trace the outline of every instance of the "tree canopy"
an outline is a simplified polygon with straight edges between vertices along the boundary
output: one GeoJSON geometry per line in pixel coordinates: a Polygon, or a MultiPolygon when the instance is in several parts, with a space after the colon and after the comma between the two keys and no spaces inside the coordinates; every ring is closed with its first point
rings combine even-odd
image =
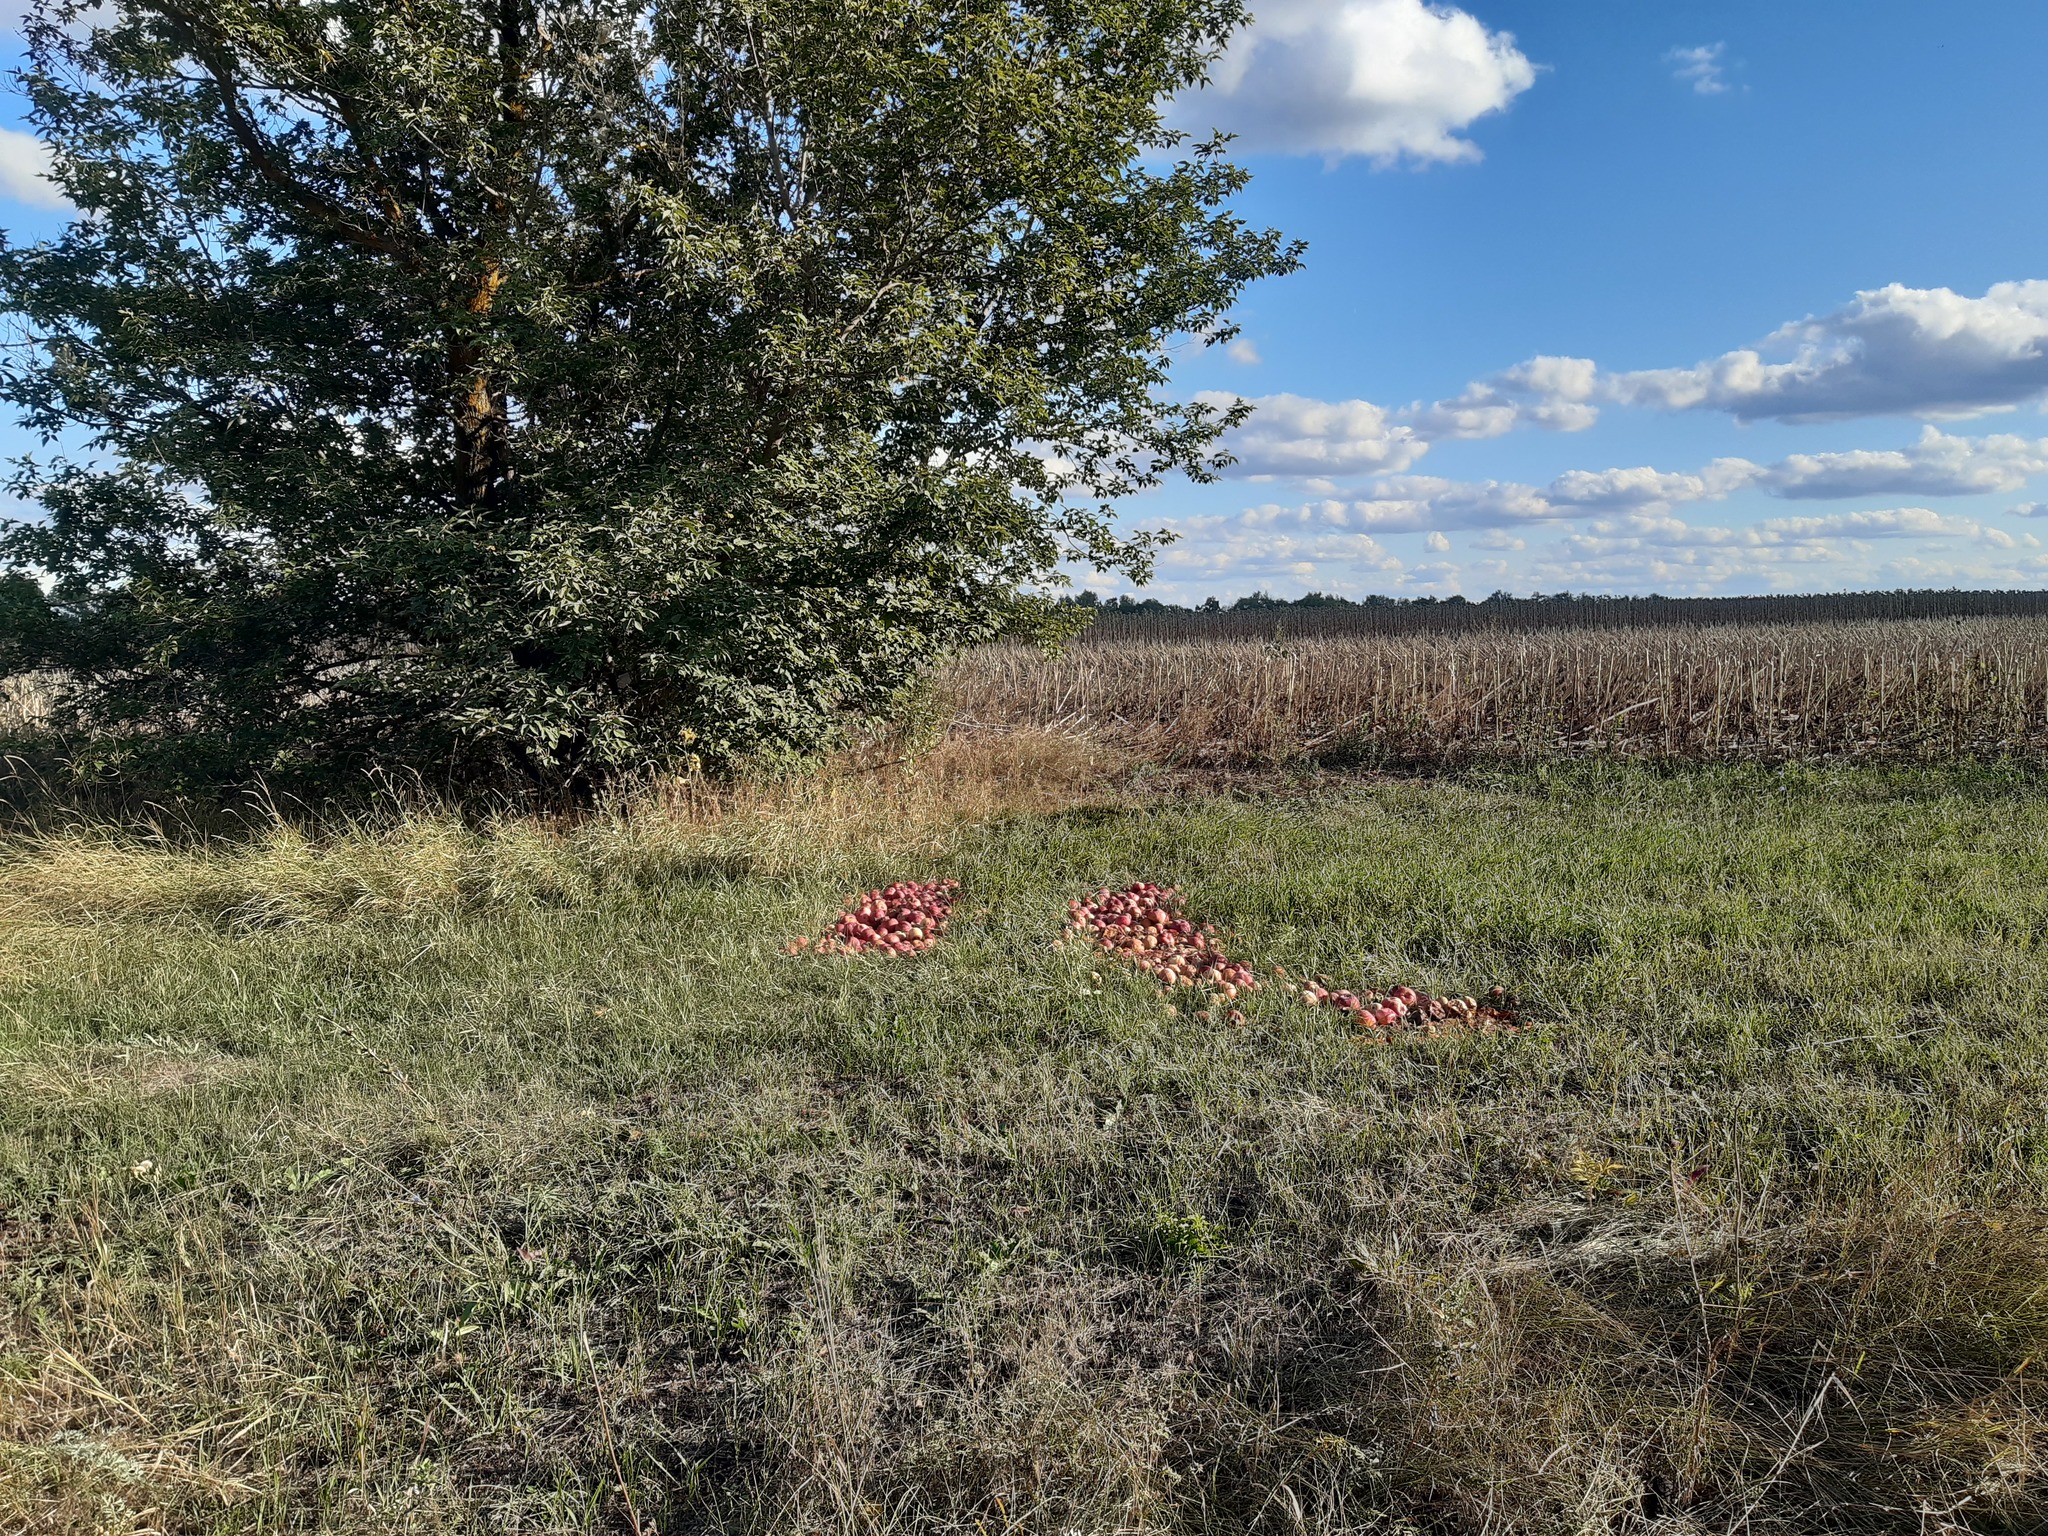
{"type": "Polygon", "coordinates": [[[1066,557],[1142,579],[1154,541],[1118,531],[1114,502],[1171,474],[1210,475],[1230,413],[1169,398],[1171,347],[1230,338],[1229,308],[1249,282],[1293,268],[1299,249],[1229,210],[1245,179],[1216,142],[1186,145],[1162,127],[1162,100],[1197,83],[1244,11],[1240,0],[122,0],[40,0],[22,81],[77,217],[54,242],[0,249],[0,299],[24,337],[0,372],[0,395],[72,454],[21,472],[43,514],[10,527],[0,554],[47,596],[6,606],[7,653],[60,672],[71,716],[101,738],[238,773],[390,763],[583,784],[641,765],[816,748],[848,721],[875,718],[928,665],[954,648],[1063,621],[1046,583],[1066,557]]]}

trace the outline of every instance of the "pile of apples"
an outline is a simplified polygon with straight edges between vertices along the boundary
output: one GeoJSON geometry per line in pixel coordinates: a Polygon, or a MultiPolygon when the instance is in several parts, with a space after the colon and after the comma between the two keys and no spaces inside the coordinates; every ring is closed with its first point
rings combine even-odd
{"type": "MultiPolygon", "coordinates": [[[[1143,881],[1120,890],[1101,889],[1090,900],[1072,900],[1059,945],[1072,940],[1129,961],[1170,993],[1183,988],[1194,990],[1213,1019],[1219,1010],[1260,986],[1250,965],[1231,960],[1219,947],[1215,928],[1186,918],[1178,888],[1143,881]]],[[[1334,1008],[1369,1036],[1405,1030],[1433,1035],[1446,1028],[1471,1028],[1487,1034],[1524,1028],[1517,1003],[1497,986],[1483,1000],[1469,996],[1432,996],[1405,985],[1355,991],[1331,987],[1328,977],[1291,977],[1283,966],[1272,968],[1281,986],[1308,1006],[1334,1008]]],[[[948,879],[925,882],[898,882],[851,899],[823,939],[796,938],[784,947],[789,954],[855,955],[874,950],[907,955],[931,950],[946,931],[960,885],[948,879]]],[[[1230,1022],[1245,1023],[1244,1013],[1232,1008],[1230,1022]]]]}
{"type": "Polygon", "coordinates": [[[949,879],[926,882],[898,882],[851,899],[826,936],[814,944],[807,937],[794,940],[785,949],[793,955],[807,949],[824,955],[852,955],[874,950],[907,955],[932,949],[947,928],[959,883],[949,879]]]}
{"type": "MultiPolygon", "coordinates": [[[[1301,979],[1299,997],[1308,1006],[1329,1006],[1349,1015],[1360,1028],[1368,1031],[1402,1029],[1433,1033],[1446,1026],[1473,1027],[1483,1032],[1512,1031],[1522,1027],[1519,1011],[1501,987],[1494,987],[1484,1001],[1470,996],[1431,996],[1404,985],[1359,992],[1329,988],[1327,978],[1301,979]]],[[[1286,972],[1276,967],[1276,973],[1284,977],[1286,972]]]]}
{"type": "MultiPolygon", "coordinates": [[[[1183,915],[1178,889],[1145,882],[1114,892],[1105,888],[1088,901],[1070,901],[1070,918],[1060,940],[1076,939],[1128,960],[1169,991],[1182,987],[1199,989],[1212,1005],[1235,1001],[1241,994],[1256,989],[1258,983],[1250,966],[1230,960],[1217,946],[1214,926],[1196,924],[1183,915]]],[[[1242,1014],[1232,1011],[1232,1022],[1242,1022],[1242,1014]]]]}

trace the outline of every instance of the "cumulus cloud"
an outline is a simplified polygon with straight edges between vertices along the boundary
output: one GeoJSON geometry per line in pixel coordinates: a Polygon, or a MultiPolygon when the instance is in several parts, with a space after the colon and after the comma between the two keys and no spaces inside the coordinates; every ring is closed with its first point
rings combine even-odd
{"type": "Polygon", "coordinates": [[[64,194],[48,177],[52,159],[49,146],[34,135],[0,126],[0,194],[16,202],[42,208],[67,208],[71,206],[64,194]]]}
{"type": "MultiPolygon", "coordinates": [[[[1918,506],[1778,518],[1740,527],[1689,522],[1664,509],[1632,512],[1565,530],[1546,530],[1511,486],[1491,486],[1491,503],[1475,489],[1417,480],[1403,486],[1412,502],[1438,502],[1457,492],[1467,514],[1506,516],[1524,525],[1485,528],[1473,540],[1476,549],[1516,557],[1513,564],[1484,558],[1466,564],[1406,563],[1383,544],[1384,537],[1423,530],[1391,497],[1365,503],[1330,500],[1307,505],[1258,507],[1239,516],[1191,518],[1178,526],[1183,540],[1165,552],[1160,574],[1172,590],[1273,584],[1356,592],[1446,590],[1480,579],[1479,590],[1505,582],[1554,589],[1709,591],[1729,588],[1811,590],[1818,583],[1901,585],[1901,572],[1951,569],[1984,577],[1974,585],[2024,585],[2048,571],[2042,540],[1918,506]],[[1875,552],[1888,545],[1911,550],[1884,565],[1875,552]]],[[[1423,541],[1432,557],[1449,553],[1450,539],[1431,529],[1423,541]]]]}
{"type": "Polygon", "coordinates": [[[2008,515],[2023,518],[2048,518],[2048,502],[2029,502],[2016,505],[2008,509],[2008,515]]]}
{"type": "Polygon", "coordinates": [[[1350,503],[1350,514],[1361,526],[1389,531],[1408,531],[1483,528],[1557,520],[1566,516],[1535,487],[1508,481],[1461,482],[1430,477],[1393,478],[1376,487],[1376,495],[1350,503]]]}
{"type": "MultiPolygon", "coordinates": [[[[2001,434],[1975,438],[1945,434],[1930,425],[1909,448],[1792,455],[1771,465],[1727,456],[1689,473],[1640,466],[1564,472],[1542,487],[1504,481],[1466,481],[1400,474],[1426,452],[1427,443],[1379,409],[1357,401],[1340,408],[1283,396],[1261,439],[1232,441],[1247,458],[1237,469],[1262,479],[1301,473],[1310,467],[1380,476],[1360,499],[1317,503],[1361,509],[1362,524],[1415,529],[1494,526],[1515,521],[1559,520],[1716,501],[1750,488],[1786,500],[1838,500],[1881,495],[1964,496],[2014,491],[2035,475],[2048,471],[2048,441],[2001,434]]],[[[1321,477],[1308,483],[1321,496],[1336,497],[1337,482],[1321,477]]],[[[2012,509],[2015,516],[2048,515],[2048,504],[2027,503],[2012,509]]]]}
{"type": "MultiPolygon", "coordinates": [[[[1333,409],[1373,411],[1389,431],[1406,429],[1410,464],[1434,441],[1490,439],[1527,427],[1571,433],[1596,424],[1602,404],[1726,412],[1739,419],[1810,423],[1887,415],[1956,420],[2048,399],[2048,279],[1994,285],[1981,298],[1895,285],[1862,293],[1840,311],[1782,327],[1757,348],[1739,349],[1689,367],[1606,373],[1592,359],[1541,355],[1475,382],[1456,396],[1394,410],[1355,401],[1333,409]],[[1788,354],[1774,362],[1765,352],[1788,354]]],[[[1897,455],[1815,455],[1787,461],[1783,484],[1802,482],[1815,489],[1783,494],[1952,494],[2010,488],[2037,470],[2038,446],[2015,437],[1984,440],[1973,450],[1967,486],[1944,474],[1938,452],[1924,449],[1912,468],[1922,479],[1906,480],[1897,455]],[[1874,482],[1856,490],[1829,490],[1862,474],[1874,482]]]]}
{"type": "MultiPolygon", "coordinates": [[[[1547,589],[1684,592],[1797,590],[1950,586],[1999,589],[2032,586],[2048,580],[2048,557],[2039,541],[1926,509],[1905,507],[1878,512],[1780,519],[1752,528],[1714,528],[1655,514],[1617,520],[1532,547],[1513,567],[1512,583],[1547,589]]],[[[1525,542],[1496,538],[1518,551],[1525,542]]]]}
{"type": "Polygon", "coordinates": [[[1767,473],[1768,488],[1775,494],[1790,498],[1839,498],[1874,494],[1965,495],[2014,491],[2048,468],[2048,440],[2036,441],[2010,434],[1973,438],[1946,435],[1929,425],[1914,448],[1902,450],[1791,455],[1767,473]]]}
{"type": "MultiPolygon", "coordinates": [[[[1928,585],[1900,579],[1906,571],[1943,569],[1986,576],[1995,568],[1955,562],[1955,552],[1975,548],[1999,557],[2028,549],[2024,540],[1972,520],[1917,506],[1881,510],[1774,519],[1740,528],[1692,524],[1665,512],[1632,514],[1569,534],[1542,549],[1529,574],[1539,581],[1567,586],[1706,591],[1737,584],[1766,587],[1810,586],[1818,578],[1856,584],[1928,585]],[[1874,548],[1896,541],[1915,541],[1944,555],[1932,561],[1913,553],[1882,564],[1870,558],[1874,548]],[[1817,568],[1835,574],[1817,578],[1817,568]]],[[[2020,552],[2018,565],[2005,565],[1998,580],[1978,580],[1977,585],[2024,585],[2024,570],[2047,563],[2020,552]]]]}
{"type": "Polygon", "coordinates": [[[2048,280],[1994,284],[1981,298],[1966,297],[1946,288],[1916,289],[1897,284],[1860,293],[1844,308],[1780,328],[1757,349],[1739,349],[1692,366],[1612,374],[1601,381],[1606,398],[1671,410],[1715,409],[1745,420],[1769,419],[1797,423],[1891,414],[1957,418],[2016,406],[2048,393],[2048,280]],[[1782,361],[1766,361],[1765,351],[1790,354],[1782,361]]]}
{"type": "Polygon", "coordinates": [[[1264,0],[1251,26],[1234,38],[1206,88],[1177,100],[1169,116],[1173,125],[1199,133],[1216,126],[1236,134],[1245,150],[1367,157],[1383,165],[1406,159],[1416,163],[1472,161],[1481,157],[1478,148],[1458,134],[1478,118],[1504,109],[1534,82],[1536,71],[1507,32],[1492,32],[1466,11],[1418,0],[1264,0]]]}
{"type": "MultiPolygon", "coordinates": [[[[1365,400],[1327,402],[1290,394],[1250,398],[1255,412],[1248,423],[1231,434],[1225,445],[1240,461],[1230,472],[1240,477],[1313,476],[1326,483],[1331,476],[1401,472],[1420,460],[1434,441],[1491,439],[1527,425],[1557,431],[1580,431],[1597,421],[1598,408],[1587,403],[1598,385],[1598,367],[1588,359],[1538,357],[1469,386],[1460,396],[1394,411],[1365,400]]],[[[1197,400],[1225,409],[1243,398],[1227,391],[1199,393],[1197,400]]],[[[1256,352],[1238,361],[1258,362],[1256,352]]]]}
{"type": "Polygon", "coordinates": [[[1908,554],[1887,563],[1877,570],[1878,584],[1895,588],[1944,586],[1986,589],[2007,589],[2029,587],[2048,579],[2048,557],[2030,556],[2009,560],[1959,559],[1938,555],[1908,554]]]}
{"type": "Polygon", "coordinates": [[[1330,499],[1299,506],[1268,505],[1235,516],[1191,517],[1176,526],[1182,537],[1160,562],[1166,591],[1187,595],[1260,585],[1350,592],[1462,590],[1475,594],[1500,585],[1616,591],[1813,590],[1818,586],[1931,585],[1940,571],[1969,586],[2024,586],[2048,578],[2048,545],[2027,531],[2013,532],[1922,506],[1779,517],[1739,527],[1691,522],[1664,508],[1631,511],[1562,528],[1525,486],[1466,486],[1413,476],[1383,496],[1363,502],[1330,499]],[[1417,516],[1443,516],[1447,510],[1471,518],[1496,518],[1471,538],[1476,557],[1460,564],[1447,561],[1451,540],[1417,516]],[[1407,563],[1383,541],[1420,532],[1428,557],[1407,563]]]}
{"type": "MultiPolygon", "coordinates": [[[[1290,394],[1254,398],[1255,413],[1245,425],[1229,434],[1224,445],[1239,461],[1228,472],[1238,476],[1312,475],[1316,476],[1397,473],[1410,467],[1427,451],[1427,445],[1411,427],[1395,422],[1384,408],[1362,400],[1331,403],[1290,394]]],[[[1228,392],[1205,392],[1196,396],[1197,401],[1227,410],[1241,398],[1228,392]]]]}
{"type": "Polygon", "coordinates": [[[1565,472],[1545,488],[1548,499],[1559,504],[1594,510],[1717,500],[1751,486],[1785,499],[1842,499],[1879,495],[1962,496],[2018,490],[2033,475],[2048,471],[2048,441],[2003,434],[1972,438],[1945,434],[1930,425],[1912,447],[1895,450],[1868,450],[1792,455],[1770,466],[1735,457],[1721,458],[1693,474],[1664,472],[1649,467],[1565,472]]]}
{"type": "MultiPolygon", "coordinates": [[[[1250,509],[1237,520],[1246,527],[1342,530],[1381,534],[1490,530],[1592,521],[1587,536],[1648,537],[1658,529],[1683,529],[1671,509],[1690,504],[1717,502],[1748,488],[1787,500],[1845,499],[1879,495],[1970,495],[2013,488],[2031,474],[2048,470],[2048,441],[1999,436],[1973,439],[1946,435],[1931,427],[1909,449],[1792,456],[1770,465],[1723,457],[1692,473],[1662,471],[1651,466],[1567,471],[1543,486],[1500,480],[1464,481],[1425,475],[1382,474],[1359,496],[1330,494],[1299,506],[1271,503],[1250,509]]],[[[1966,537],[1993,544],[2010,537],[1975,521],[1916,508],[1775,519],[1701,536],[1708,542],[1775,547],[1835,538],[1966,537]]],[[[2014,512],[2028,517],[2048,509],[2028,502],[2014,512]]]]}
{"type": "Polygon", "coordinates": [[[1253,366],[1260,364],[1263,360],[1254,343],[1249,338],[1239,337],[1227,346],[1226,355],[1233,361],[1242,365],[1253,366]]]}
{"type": "Polygon", "coordinates": [[[1613,524],[1594,524],[1586,538],[1597,539],[1618,534],[1665,544],[1738,545],[1755,548],[1803,545],[1823,540],[1952,537],[1977,537],[1986,530],[1975,520],[1943,514],[1924,507],[1904,507],[1891,509],[1772,519],[1741,527],[1692,525],[1668,514],[1639,515],[1613,524]]]}
{"type": "Polygon", "coordinates": [[[1266,580],[1308,582],[1326,568],[1337,567],[1352,579],[1400,577],[1405,565],[1368,534],[1303,518],[1284,526],[1254,523],[1247,519],[1211,517],[1186,520],[1175,527],[1181,539],[1160,554],[1157,565],[1168,582],[1219,579],[1255,585],[1266,580]]]}
{"type": "Polygon", "coordinates": [[[1554,479],[1546,490],[1547,499],[1560,506],[1587,511],[1663,505],[1718,499],[1755,482],[1768,472],[1745,459],[1729,458],[1715,461],[1704,470],[1693,474],[1662,472],[1648,466],[1597,471],[1568,471],[1554,479]]]}
{"type": "Polygon", "coordinates": [[[1567,432],[1587,429],[1598,420],[1598,408],[1590,403],[1599,387],[1599,371],[1593,360],[1558,356],[1539,356],[1469,386],[1462,394],[1424,406],[1411,407],[1405,414],[1425,440],[1494,438],[1526,425],[1567,432]]]}
{"type": "Polygon", "coordinates": [[[1603,591],[1659,592],[1673,595],[1704,594],[1733,589],[1753,591],[1808,591],[1827,586],[1850,587],[1871,583],[1855,579],[1855,550],[1827,544],[1765,548],[1713,546],[1663,546],[1641,542],[1591,547],[1567,541],[1553,548],[1536,552],[1516,575],[1540,588],[1603,591]]]}
{"type": "Polygon", "coordinates": [[[1548,485],[1545,494],[1555,503],[1596,511],[1718,500],[1751,486],[1787,500],[1826,500],[1878,495],[1964,496],[2017,490],[2032,476],[2048,470],[2048,441],[2003,434],[1974,438],[1945,434],[1929,425],[1916,443],[1905,449],[1796,454],[1766,466],[1739,457],[1721,458],[1694,473],[1663,472],[1650,467],[1565,472],[1548,485]]]}
{"type": "Polygon", "coordinates": [[[1791,455],[1771,466],[1725,457],[1692,474],[1661,472],[1648,467],[1566,472],[1550,484],[1546,494],[1555,502],[1593,509],[1717,500],[1751,486],[1785,499],[1843,499],[1875,495],[1959,496],[2012,491],[2048,468],[2048,441],[2005,435],[1971,438],[1945,434],[1930,425],[1911,448],[1791,455]]]}
{"type": "Polygon", "coordinates": [[[1244,511],[1239,521],[1253,528],[1311,528],[1346,529],[1382,534],[1507,526],[1522,523],[1557,521],[1573,514],[1555,507],[1536,487],[1503,481],[1462,482],[1423,476],[1389,478],[1374,487],[1372,495],[1358,499],[1329,498],[1297,506],[1271,503],[1244,511]]]}
{"type": "Polygon", "coordinates": [[[1665,56],[1665,61],[1674,66],[1673,78],[1690,85],[1695,93],[1702,95],[1725,94],[1729,88],[1723,74],[1724,41],[1697,46],[1672,48],[1665,56]]]}

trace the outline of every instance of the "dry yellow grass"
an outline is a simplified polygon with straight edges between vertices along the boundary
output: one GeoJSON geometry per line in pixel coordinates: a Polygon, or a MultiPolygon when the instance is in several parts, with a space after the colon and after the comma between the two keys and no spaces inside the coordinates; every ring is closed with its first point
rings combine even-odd
{"type": "Polygon", "coordinates": [[[1439,761],[1484,754],[1520,757],[1605,750],[1636,757],[2033,755],[2048,749],[2048,622],[2023,617],[1824,624],[1406,636],[1330,635],[1283,641],[1121,639],[1081,645],[1052,658],[1024,646],[995,647],[960,659],[945,677],[960,729],[1031,727],[1102,736],[1137,754],[1183,761],[1271,762],[1306,757],[1439,761]]]}
{"type": "MultiPolygon", "coordinates": [[[[922,754],[841,760],[814,774],[738,784],[689,779],[641,786],[579,823],[508,814],[477,826],[435,806],[397,807],[385,817],[315,830],[271,814],[244,835],[219,839],[185,838],[159,827],[80,824],[0,838],[0,922],[12,927],[84,920],[189,918],[233,925],[268,925],[362,917],[400,917],[493,904],[584,902],[608,882],[659,878],[664,872],[712,867],[771,876],[837,856],[844,861],[933,852],[968,824],[1054,808],[1087,794],[1114,760],[1104,745],[1068,732],[1027,729],[947,739],[922,754]]],[[[0,943],[0,974],[23,962],[0,943]]]]}
{"type": "Polygon", "coordinates": [[[52,677],[45,673],[29,673],[0,678],[0,736],[12,735],[44,725],[50,718],[54,697],[52,677]]]}

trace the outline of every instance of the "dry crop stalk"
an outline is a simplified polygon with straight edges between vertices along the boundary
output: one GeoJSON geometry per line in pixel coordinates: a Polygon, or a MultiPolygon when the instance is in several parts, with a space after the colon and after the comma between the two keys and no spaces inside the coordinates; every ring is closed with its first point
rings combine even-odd
{"type": "Polygon", "coordinates": [[[1097,641],[1050,658],[1023,647],[993,647],[959,659],[947,679],[958,714],[979,726],[1102,730],[1143,751],[1180,759],[1261,762],[1349,746],[1408,761],[1446,761],[1477,754],[1611,751],[1633,756],[2048,755],[2048,621],[2028,617],[1638,630],[1553,630],[1521,634],[1333,634],[1290,641],[1133,639],[1097,641]]]}

